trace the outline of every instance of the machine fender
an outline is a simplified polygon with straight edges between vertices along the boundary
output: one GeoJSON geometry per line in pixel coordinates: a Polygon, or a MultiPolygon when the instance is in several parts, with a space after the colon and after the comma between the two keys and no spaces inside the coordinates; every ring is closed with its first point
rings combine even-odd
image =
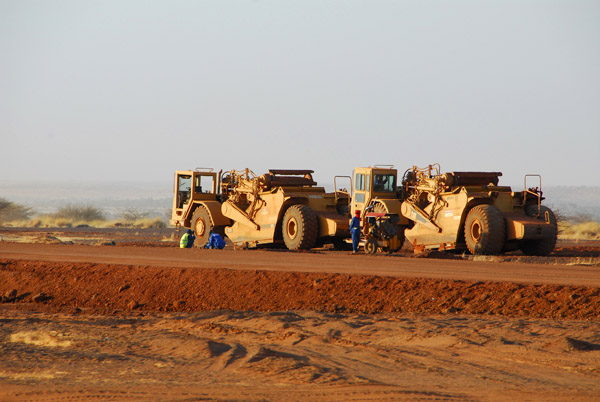
{"type": "Polygon", "coordinates": [[[463,228],[468,214],[473,207],[484,204],[489,204],[494,205],[490,201],[489,195],[485,194],[485,196],[469,196],[467,203],[463,209],[461,219],[461,226],[460,231],[463,228]]]}
{"type": "Polygon", "coordinates": [[[292,197],[285,197],[279,212],[277,221],[280,222],[284,215],[286,211],[290,206],[298,204],[307,205],[308,205],[308,202],[306,198],[294,196],[290,196],[292,197]]]}
{"type": "Polygon", "coordinates": [[[185,221],[188,226],[191,224],[190,220],[196,208],[200,205],[204,207],[209,211],[210,217],[214,226],[223,226],[231,224],[231,220],[223,215],[221,212],[221,203],[217,201],[203,201],[201,202],[195,202],[196,207],[188,209],[189,213],[185,218],[185,221]]]}
{"type": "Polygon", "coordinates": [[[486,204],[490,204],[489,197],[486,193],[484,196],[483,192],[481,196],[469,196],[467,203],[463,209],[459,227],[458,228],[457,238],[457,242],[461,243],[465,241],[464,236],[464,231],[466,219],[468,214],[472,208],[478,205],[486,204]]]}

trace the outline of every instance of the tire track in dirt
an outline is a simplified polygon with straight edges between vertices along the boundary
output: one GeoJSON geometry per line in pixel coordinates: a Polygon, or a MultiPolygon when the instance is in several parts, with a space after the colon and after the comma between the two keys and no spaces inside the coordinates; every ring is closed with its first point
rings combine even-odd
{"type": "Polygon", "coordinates": [[[191,313],[157,313],[118,315],[53,314],[13,310],[0,306],[2,313],[0,332],[0,400],[8,402],[73,400],[164,401],[212,400],[217,401],[313,400],[324,401],[356,400],[365,401],[413,400],[424,401],[513,401],[517,400],[596,401],[599,388],[599,322],[494,317],[410,316],[399,314],[358,315],[309,312],[282,312],[218,311],[191,313]]]}

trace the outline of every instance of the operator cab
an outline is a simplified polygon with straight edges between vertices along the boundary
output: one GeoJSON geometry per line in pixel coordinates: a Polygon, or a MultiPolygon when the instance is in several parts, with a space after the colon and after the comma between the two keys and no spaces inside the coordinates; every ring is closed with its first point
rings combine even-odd
{"type": "Polygon", "coordinates": [[[185,216],[185,211],[189,209],[190,202],[199,201],[216,200],[218,184],[218,173],[214,172],[212,168],[197,168],[192,171],[176,171],[174,185],[174,198],[173,205],[172,222],[179,222],[185,216]]]}
{"type": "Polygon", "coordinates": [[[367,167],[355,168],[353,175],[354,190],[352,194],[350,212],[360,210],[362,215],[366,207],[370,206],[375,198],[384,199],[396,198],[397,184],[397,170],[390,167],[377,166],[375,167],[367,167]]]}

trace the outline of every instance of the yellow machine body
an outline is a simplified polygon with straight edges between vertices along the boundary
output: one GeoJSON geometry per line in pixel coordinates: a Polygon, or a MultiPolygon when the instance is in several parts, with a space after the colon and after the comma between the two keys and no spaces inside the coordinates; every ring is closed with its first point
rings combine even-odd
{"type": "Polygon", "coordinates": [[[526,189],[521,192],[513,192],[511,187],[498,185],[501,172],[455,172],[440,174],[438,165],[431,165],[424,169],[413,167],[403,179],[403,200],[401,213],[412,222],[412,228],[405,230],[405,235],[417,252],[427,249],[468,249],[473,253],[489,254],[521,248],[533,254],[547,254],[553,247],[556,241],[557,231],[556,219],[552,211],[542,205],[541,178],[537,175],[527,175],[538,177],[540,181],[540,187],[526,189]],[[477,246],[479,240],[485,243],[481,247],[477,246]],[[471,220],[469,214],[476,208],[471,220]]]}
{"type": "Polygon", "coordinates": [[[175,193],[171,223],[194,229],[199,240],[198,245],[202,246],[207,240],[205,233],[208,228],[228,237],[234,245],[245,247],[255,247],[259,245],[285,243],[290,249],[302,249],[311,248],[316,244],[341,239],[348,236],[348,219],[338,212],[338,205],[347,202],[331,193],[326,193],[323,187],[318,187],[312,178],[312,170],[271,170],[265,174],[258,176],[248,169],[241,171],[231,170],[223,174],[210,171],[177,171],[175,181],[175,193]],[[203,186],[201,191],[197,184],[199,179],[211,185],[210,189],[203,186]],[[287,210],[293,206],[293,211],[286,215],[287,210]]]}

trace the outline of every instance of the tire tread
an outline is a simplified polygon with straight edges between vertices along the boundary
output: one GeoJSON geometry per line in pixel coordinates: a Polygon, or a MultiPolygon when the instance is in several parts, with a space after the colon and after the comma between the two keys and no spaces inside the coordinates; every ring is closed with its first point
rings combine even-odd
{"type": "Polygon", "coordinates": [[[469,251],[473,254],[491,255],[500,253],[504,245],[506,233],[506,228],[504,216],[494,205],[485,204],[474,206],[469,212],[465,224],[465,238],[469,251]],[[470,237],[470,219],[479,218],[482,224],[483,233],[479,243],[473,241],[470,237]]]}
{"type": "Polygon", "coordinates": [[[308,206],[300,204],[296,204],[289,207],[284,216],[283,220],[284,236],[283,234],[284,241],[288,249],[293,250],[307,250],[311,248],[315,245],[318,235],[318,218],[314,211],[308,206]],[[288,241],[285,231],[286,221],[290,214],[296,214],[297,216],[298,223],[303,228],[299,229],[299,233],[300,239],[297,241],[288,241]]]}

